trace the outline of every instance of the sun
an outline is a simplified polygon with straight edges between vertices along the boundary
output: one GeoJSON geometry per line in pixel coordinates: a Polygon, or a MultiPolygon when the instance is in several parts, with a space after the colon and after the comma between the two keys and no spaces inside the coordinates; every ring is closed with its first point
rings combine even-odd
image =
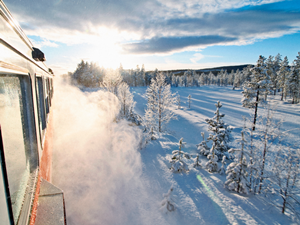
{"type": "Polygon", "coordinates": [[[125,57],[121,53],[120,39],[122,38],[118,32],[114,30],[112,30],[105,28],[100,28],[99,31],[99,35],[93,45],[94,46],[89,55],[91,55],[89,57],[92,61],[98,63],[100,67],[101,66],[114,69],[118,68],[124,59],[125,57]]]}

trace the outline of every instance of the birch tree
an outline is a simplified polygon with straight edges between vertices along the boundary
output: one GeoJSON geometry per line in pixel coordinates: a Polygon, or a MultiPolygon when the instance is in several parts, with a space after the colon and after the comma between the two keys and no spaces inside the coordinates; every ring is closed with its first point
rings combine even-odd
{"type": "Polygon", "coordinates": [[[165,128],[169,121],[176,118],[174,114],[169,107],[176,103],[176,99],[175,94],[172,94],[170,85],[165,84],[165,77],[163,73],[158,73],[157,77],[151,80],[151,83],[147,90],[148,102],[144,120],[146,124],[146,128],[151,129],[151,127],[158,132],[162,132],[165,128]]]}
{"type": "Polygon", "coordinates": [[[123,117],[128,117],[130,116],[135,103],[133,99],[133,95],[131,93],[129,89],[129,87],[126,83],[122,82],[118,87],[118,95],[117,95],[119,100],[121,104],[121,106],[120,115],[123,117]]]}

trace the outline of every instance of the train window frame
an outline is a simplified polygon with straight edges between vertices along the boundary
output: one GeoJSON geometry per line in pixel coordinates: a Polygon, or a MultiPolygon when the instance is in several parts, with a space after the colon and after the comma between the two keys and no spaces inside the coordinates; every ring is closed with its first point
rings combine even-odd
{"type": "MultiPolygon", "coordinates": [[[[27,180],[24,194],[22,196],[22,203],[20,209],[17,213],[17,217],[13,217],[13,221],[9,221],[13,224],[25,224],[29,221],[30,215],[31,205],[34,198],[35,188],[37,182],[38,176],[38,171],[39,157],[37,145],[37,139],[35,115],[33,108],[34,108],[32,82],[30,74],[26,73],[10,71],[0,71],[0,77],[17,77],[19,80],[20,89],[21,93],[19,97],[19,101],[22,102],[22,107],[20,106],[21,119],[22,123],[21,125],[23,130],[24,142],[25,155],[26,165],[28,162],[29,174],[27,180]]],[[[0,148],[1,153],[5,154],[5,145],[2,150],[0,148]]],[[[9,191],[8,194],[7,198],[11,198],[9,191]]],[[[11,203],[9,207],[13,208],[11,203]]],[[[13,213],[12,210],[9,214],[13,213]]],[[[9,186],[9,184],[4,184],[9,186]]]]}

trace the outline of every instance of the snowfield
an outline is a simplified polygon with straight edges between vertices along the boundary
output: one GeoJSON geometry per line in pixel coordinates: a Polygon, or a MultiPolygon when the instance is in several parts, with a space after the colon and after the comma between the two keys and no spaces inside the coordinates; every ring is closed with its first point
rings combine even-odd
{"type": "MultiPolygon", "coordinates": [[[[225,114],[224,121],[228,124],[234,127],[232,135],[235,139],[240,138],[240,133],[244,124],[242,116],[250,118],[251,110],[242,107],[241,100],[242,97],[241,90],[232,90],[232,87],[203,86],[199,88],[186,88],[184,87],[172,88],[172,93],[177,92],[181,97],[181,109],[173,108],[173,112],[177,115],[178,120],[172,120],[168,126],[168,132],[162,135],[156,140],[151,142],[146,148],[141,151],[142,161],[144,165],[143,173],[155,180],[161,191],[166,192],[172,185],[175,201],[177,208],[175,212],[170,212],[167,220],[165,224],[256,224],[292,224],[292,222],[277,209],[269,205],[262,196],[254,195],[241,195],[231,192],[224,188],[224,184],[227,176],[216,173],[210,173],[203,169],[196,169],[192,168],[188,174],[177,174],[170,172],[170,168],[169,159],[173,150],[178,150],[178,141],[182,136],[187,145],[183,150],[190,153],[195,153],[197,149],[196,145],[202,141],[201,132],[205,132],[205,137],[208,137],[209,132],[207,130],[208,126],[204,119],[213,117],[216,109],[215,105],[219,99],[223,106],[220,111],[225,114]],[[192,97],[191,109],[188,108],[188,97],[189,93],[192,97]],[[170,218],[175,217],[174,221],[170,218]]],[[[297,129],[290,132],[290,139],[299,142],[299,136],[300,106],[283,103],[272,96],[270,101],[277,109],[275,116],[278,120],[284,119],[283,128],[285,130],[297,129]]],[[[145,92],[146,88],[131,88],[134,94],[134,98],[137,103],[135,110],[142,115],[147,103],[145,92]]],[[[203,155],[201,158],[203,166],[208,160],[203,155]]],[[[233,141],[230,146],[234,146],[237,144],[233,141]]],[[[263,110],[259,107],[259,114],[263,110]]]]}
{"type": "MultiPolygon", "coordinates": [[[[65,195],[67,219],[68,224],[122,224],[135,225],[170,224],[174,225],[191,224],[295,224],[287,215],[280,214],[280,210],[270,205],[262,195],[244,195],[229,191],[223,187],[227,176],[216,173],[210,173],[203,169],[190,168],[189,173],[171,173],[169,161],[173,150],[178,150],[178,142],[181,137],[186,144],[182,150],[191,154],[196,154],[196,145],[202,141],[201,132],[205,132],[205,137],[208,138],[207,124],[204,119],[213,117],[216,109],[215,105],[219,99],[223,106],[220,111],[225,114],[224,121],[233,127],[232,136],[234,140],[240,137],[241,130],[244,124],[242,116],[250,118],[251,110],[242,107],[241,101],[242,95],[240,90],[232,90],[232,87],[203,86],[198,88],[188,88],[182,87],[172,88],[172,93],[177,92],[181,97],[181,110],[175,105],[172,110],[178,118],[169,122],[167,132],[161,133],[156,140],[150,141],[144,149],[138,149],[138,142],[141,136],[141,130],[125,121],[113,122],[103,118],[107,115],[111,116],[112,112],[107,109],[107,104],[102,104],[98,109],[90,99],[96,96],[101,103],[103,91],[83,93],[74,87],[63,87],[57,91],[55,100],[54,121],[54,126],[63,128],[55,131],[54,137],[58,137],[53,151],[53,182],[64,190],[65,195]],[[172,186],[173,191],[169,197],[176,209],[170,212],[162,207],[163,195],[167,193],[172,186]],[[88,116],[84,112],[77,116],[72,115],[84,109],[88,111],[88,116]],[[188,108],[188,95],[192,96],[191,108],[188,108]],[[68,113],[65,117],[61,118],[61,113],[68,113]],[[71,96],[64,99],[63,94],[67,94],[71,96]],[[82,126],[78,132],[74,130],[82,126]],[[65,122],[72,118],[72,122],[65,122]]],[[[283,130],[292,130],[289,135],[290,140],[299,144],[300,112],[300,105],[292,105],[285,102],[281,102],[276,98],[270,97],[271,105],[277,105],[276,119],[284,119],[283,130]]],[[[136,102],[135,111],[143,117],[146,107],[146,87],[130,88],[136,102]]],[[[207,161],[206,157],[200,156],[203,167],[207,161]]],[[[238,144],[233,140],[230,145],[234,147],[238,144]]],[[[258,114],[263,111],[259,107],[258,114]]]]}

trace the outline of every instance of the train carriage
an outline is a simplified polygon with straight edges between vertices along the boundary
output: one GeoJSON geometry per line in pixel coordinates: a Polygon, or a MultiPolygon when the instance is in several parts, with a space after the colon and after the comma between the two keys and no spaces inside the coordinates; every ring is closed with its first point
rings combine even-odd
{"type": "Polygon", "coordinates": [[[34,47],[19,25],[14,19],[2,0],[0,0],[0,157],[1,163],[0,170],[0,224],[66,224],[63,192],[58,188],[51,184],[51,140],[52,136],[51,109],[51,102],[53,95],[53,74],[51,69],[46,67],[44,53],[34,47]]]}

